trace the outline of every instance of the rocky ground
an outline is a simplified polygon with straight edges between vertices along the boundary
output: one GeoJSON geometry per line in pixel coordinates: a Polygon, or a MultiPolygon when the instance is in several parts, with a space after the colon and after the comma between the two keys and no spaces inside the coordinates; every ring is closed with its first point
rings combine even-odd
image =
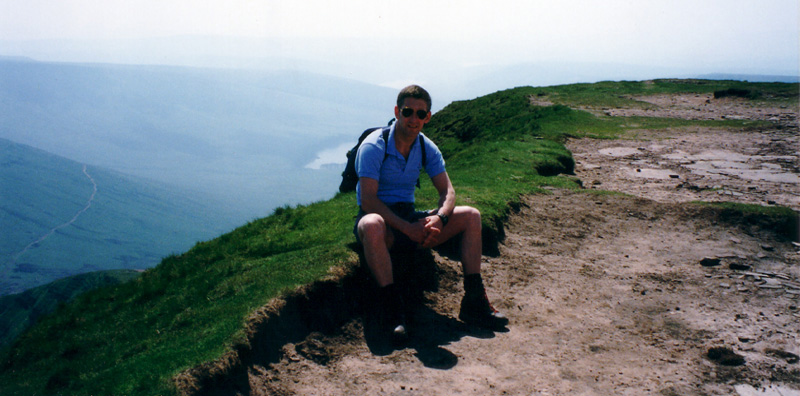
{"type": "Polygon", "coordinates": [[[758,108],[742,100],[720,100],[694,95],[641,98],[654,104],[646,109],[589,109],[611,115],[630,114],[708,119],[734,117],[771,121],[772,127],[735,132],[711,129],[674,130],[634,133],[622,140],[604,141],[581,139],[568,142],[578,164],[576,172],[586,188],[580,192],[553,190],[545,195],[530,196],[508,222],[505,239],[497,257],[486,257],[484,271],[490,298],[512,321],[502,332],[468,327],[456,319],[462,289],[459,263],[434,253],[438,286],[424,293],[412,310],[411,341],[397,348],[379,335],[369,311],[331,332],[311,334],[301,341],[285,344],[277,357],[269,363],[249,364],[240,384],[219,393],[265,395],[739,395],[800,395],[800,246],[781,233],[776,225],[732,216],[687,201],[728,201],[787,206],[800,211],[800,165],[796,108],[758,108]]]}

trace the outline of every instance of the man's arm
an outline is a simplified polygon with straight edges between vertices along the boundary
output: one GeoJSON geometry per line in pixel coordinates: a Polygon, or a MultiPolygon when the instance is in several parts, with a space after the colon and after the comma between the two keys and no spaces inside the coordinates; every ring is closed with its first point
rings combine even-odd
{"type": "Polygon", "coordinates": [[[412,240],[419,243],[425,239],[425,230],[423,222],[410,223],[395,214],[377,197],[378,187],[378,181],[374,179],[362,176],[359,180],[361,191],[361,207],[367,213],[374,213],[380,215],[389,227],[396,229],[405,234],[412,240]]]}
{"type": "Polygon", "coordinates": [[[439,194],[439,203],[435,213],[425,218],[424,227],[424,231],[425,238],[421,246],[428,248],[437,245],[443,241],[439,239],[439,235],[445,226],[444,222],[440,215],[447,217],[452,216],[455,205],[455,192],[446,170],[431,178],[432,181],[439,194]]]}
{"type": "Polygon", "coordinates": [[[446,171],[440,173],[432,178],[431,179],[435,188],[438,192],[439,198],[437,214],[441,214],[447,216],[451,215],[455,206],[455,191],[446,171]]]}

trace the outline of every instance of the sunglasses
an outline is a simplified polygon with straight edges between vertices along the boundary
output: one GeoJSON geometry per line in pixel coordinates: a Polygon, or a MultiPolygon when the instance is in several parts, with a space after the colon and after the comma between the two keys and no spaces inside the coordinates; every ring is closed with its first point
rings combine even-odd
{"type": "MultiPolygon", "coordinates": [[[[415,112],[412,108],[404,107],[401,112],[402,116],[408,118],[412,116],[415,112]]],[[[427,117],[428,113],[428,111],[424,110],[417,110],[416,113],[417,117],[421,120],[423,120],[427,117]]]]}

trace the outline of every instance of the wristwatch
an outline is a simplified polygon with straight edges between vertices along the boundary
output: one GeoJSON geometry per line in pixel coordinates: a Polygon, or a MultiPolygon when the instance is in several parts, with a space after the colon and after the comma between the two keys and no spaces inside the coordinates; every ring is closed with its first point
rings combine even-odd
{"type": "Polygon", "coordinates": [[[443,226],[446,226],[449,220],[448,216],[440,213],[437,213],[437,215],[441,220],[443,224],[443,226]]]}

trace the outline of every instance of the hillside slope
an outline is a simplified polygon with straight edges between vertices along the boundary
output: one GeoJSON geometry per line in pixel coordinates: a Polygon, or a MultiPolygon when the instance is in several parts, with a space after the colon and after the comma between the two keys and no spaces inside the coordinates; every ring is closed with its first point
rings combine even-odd
{"type": "Polygon", "coordinates": [[[233,228],[231,211],[213,201],[202,201],[182,190],[145,180],[124,175],[98,167],[88,166],[24,145],[0,138],[0,227],[4,230],[0,245],[0,295],[14,294],[70,275],[109,269],[145,269],[156,265],[164,257],[172,253],[184,251],[199,241],[209,239],[233,228]]]}
{"type": "MultiPolygon", "coordinates": [[[[333,368],[342,350],[376,341],[367,330],[359,331],[363,274],[358,275],[358,255],[350,248],[355,207],[353,194],[341,194],[327,202],[282,209],[211,241],[201,243],[185,253],[168,258],[134,282],[84,295],[29,331],[3,356],[0,389],[4,394],[59,393],[131,394],[220,393],[230,394],[303,393],[290,385],[307,383],[305,376],[284,376],[281,367],[297,375],[295,363],[318,369],[327,365],[326,360],[310,363],[333,347],[333,368]]],[[[523,208],[530,194],[547,192],[542,188],[578,189],[581,181],[567,174],[577,167],[564,144],[569,136],[616,137],[632,131],[712,127],[742,130],[770,125],[746,120],[679,120],[659,118],[601,116],[578,108],[589,105],[616,107],[623,105],[648,106],[626,95],[680,92],[714,92],[740,83],[713,82],[654,81],[511,89],[471,101],[454,103],[435,115],[425,132],[442,147],[461,202],[477,206],[483,213],[486,254],[502,254],[507,222],[514,208],[523,208]],[[551,105],[539,106],[534,99],[550,97],[551,105]]],[[[408,363],[418,357],[425,366],[442,370],[465,366],[443,347],[469,335],[483,342],[501,335],[467,332],[442,308],[454,305],[458,295],[449,293],[438,302],[421,306],[435,326],[423,328],[422,349],[395,351],[381,347],[365,352],[390,365],[380,367],[374,378],[382,378],[384,368],[404,378],[408,363]]],[[[579,240],[589,225],[581,221],[574,233],[564,222],[573,220],[568,213],[554,218],[550,228],[556,244],[563,236],[579,240]]],[[[492,290],[506,297],[532,279],[512,270],[506,283],[490,283],[492,290]]],[[[444,262],[437,270],[440,291],[457,290],[457,271],[444,262]]],[[[424,183],[418,206],[433,207],[435,199],[430,183],[424,183]]],[[[796,84],[756,86],[767,94],[798,91],[796,84]]],[[[519,270],[535,270],[528,262],[538,256],[522,249],[517,260],[519,270]]],[[[371,364],[356,362],[349,372],[361,374],[371,364]]],[[[522,308],[502,302],[502,308],[515,317],[522,308]]],[[[323,377],[332,381],[338,376],[317,371],[315,387],[323,377]]],[[[497,275],[495,259],[489,258],[489,279],[497,275]]],[[[547,248],[549,242],[522,240],[530,246],[547,248]]],[[[383,384],[369,382],[362,390],[379,390],[383,384]]],[[[542,306],[536,297],[518,303],[542,306]]],[[[502,346],[514,349],[520,342],[505,342],[502,346]]],[[[796,99],[771,99],[797,105],[796,99]]],[[[492,393],[498,384],[486,383],[492,393]]],[[[464,392],[481,392],[477,386],[464,392]]],[[[445,376],[454,371],[436,371],[445,376]]],[[[564,340],[568,332],[556,335],[564,340]]],[[[594,274],[591,267],[582,273],[594,274]]],[[[546,289],[551,283],[537,285],[546,289]]]]}
{"type": "Polygon", "coordinates": [[[101,287],[112,286],[132,280],[141,275],[140,271],[132,270],[108,270],[76,275],[65,278],[12,295],[0,296],[0,349],[6,348],[26,329],[37,322],[39,318],[55,311],[59,304],[65,304],[81,294],[101,287]]]}

